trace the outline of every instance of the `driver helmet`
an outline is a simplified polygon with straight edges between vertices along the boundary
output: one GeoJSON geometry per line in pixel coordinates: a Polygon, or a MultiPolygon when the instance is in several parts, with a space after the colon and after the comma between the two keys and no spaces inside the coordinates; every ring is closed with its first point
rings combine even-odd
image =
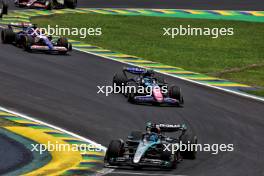
{"type": "Polygon", "coordinates": [[[155,123],[149,122],[146,124],[146,129],[147,133],[155,133],[159,134],[160,133],[160,129],[155,123]]]}

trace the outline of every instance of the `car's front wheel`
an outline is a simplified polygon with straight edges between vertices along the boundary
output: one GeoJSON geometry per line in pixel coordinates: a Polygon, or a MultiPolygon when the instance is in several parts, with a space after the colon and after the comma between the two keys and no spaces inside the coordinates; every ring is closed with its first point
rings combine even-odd
{"type": "Polygon", "coordinates": [[[2,43],[6,44],[10,44],[14,42],[15,38],[15,32],[14,34],[13,30],[9,29],[3,29],[1,33],[1,37],[2,43]]]}
{"type": "MultiPolygon", "coordinates": [[[[186,133],[188,134],[184,134],[181,138],[182,143],[187,145],[194,144],[191,146],[195,146],[198,142],[197,136],[193,135],[194,134],[190,134],[186,133]]],[[[181,155],[184,159],[194,159],[196,158],[197,150],[196,152],[194,148],[193,148],[190,150],[183,151],[182,150],[181,155]]]]}
{"type": "Polygon", "coordinates": [[[162,147],[161,156],[161,160],[168,162],[166,163],[168,164],[164,166],[164,168],[171,169],[175,169],[177,165],[177,153],[174,153],[173,155],[172,151],[167,151],[169,150],[165,149],[165,147],[162,147]]]}
{"type": "Polygon", "coordinates": [[[110,165],[112,162],[112,160],[116,159],[119,155],[120,157],[120,155],[122,151],[122,142],[119,140],[112,140],[109,145],[105,156],[105,161],[109,163],[110,165]]]}

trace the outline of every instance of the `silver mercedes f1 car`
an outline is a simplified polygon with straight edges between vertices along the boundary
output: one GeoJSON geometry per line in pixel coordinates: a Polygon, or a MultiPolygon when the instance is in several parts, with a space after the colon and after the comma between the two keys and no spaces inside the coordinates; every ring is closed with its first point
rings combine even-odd
{"type": "Polygon", "coordinates": [[[176,168],[178,162],[184,159],[196,159],[196,151],[180,151],[178,150],[173,152],[165,149],[170,148],[167,146],[177,145],[181,143],[188,144],[197,144],[197,137],[193,135],[187,134],[187,127],[183,124],[171,125],[173,124],[161,124],[157,125],[149,122],[146,127],[146,132],[134,131],[127,137],[126,142],[120,139],[111,141],[105,156],[105,167],[116,166],[131,166],[135,168],[147,167],[151,167],[168,169],[172,169],[176,168]],[[180,132],[177,137],[169,137],[164,134],[170,132],[180,132]]]}

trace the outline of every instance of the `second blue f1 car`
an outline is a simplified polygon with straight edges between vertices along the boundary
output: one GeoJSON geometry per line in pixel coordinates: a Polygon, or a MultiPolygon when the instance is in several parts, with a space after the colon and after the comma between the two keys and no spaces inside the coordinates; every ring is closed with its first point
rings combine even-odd
{"type": "Polygon", "coordinates": [[[2,30],[1,35],[1,37],[2,43],[7,44],[15,44],[16,46],[24,48],[26,51],[31,52],[35,51],[51,53],[65,54],[73,49],[71,43],[69,43],[67,39],[63,37],[58,38],[57,40],[53,40],[51,36],[46,35],[42,30],[42,29],[37,28],[36,25],[33,25],[29,23],[15,23],[8,25],[8,28],[2,30]],[[15,28],[16,28],[18,32],[15,32],[15,28]]]}

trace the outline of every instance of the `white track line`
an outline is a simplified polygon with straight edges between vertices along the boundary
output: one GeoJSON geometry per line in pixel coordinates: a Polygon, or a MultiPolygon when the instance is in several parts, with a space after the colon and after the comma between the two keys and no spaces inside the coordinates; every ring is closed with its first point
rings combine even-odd
{"type": "MultiPolygon", "coordinates": [[[[213,88],[216,89],[233,94],[238,95],[243,97],[253,99],[262,102],[264,102],[264,98],[259,97],[252,95],[231,90],[219,87],[206,84],[192,80],[181,77],[174,75],[168,74],[170,73],[165,73],[160,71],[156,71],[155,69],[155,72],[169,76],[173,77],[189,82],[200,85],[207,87],[213,88]]],[[[121,61],[120,60],[116,60],[112,58],[105,56],[103,56],[99,54],[94,53],[73,47],[73,49],[78,51],[93,55],[104,58],[121,63],[133,66],[144,68],[145,67],[139,66],[135,64],[130,63],[121,61]]]]}
{"type": "MultiPolygon", "coordinates": [[[[106,151],[107,148],[99,144],[94,141],[88,139],[82,136],[76,134],[72,132],[68,131],[64,129],[48,123],[36,119],[23,114],[19,113],[15,111],[10,110],[0,106],[0,110],[3,111],[13,114],[26,119],[29,120],[36,122],[49,127],[65,133],[77,138],[83,141],[94,145],[95,146],[99,147],[103,150],[106,151]]],[[[112,169],[107,169],[103,168],[101,173],[97,174],[98,175],[104,175],[112,172],[114,170],[112,169]]]]}
{"type": "Polygon", "coordinates": [[[20,113],[4,108],[0,106],[0,110],[16,115],[29,120],[39,123],[52,128],[68,134],[79,139],[84,140],[82,141],[87,142],[99,147],[101,147],[101,149],[105,151],[106,149],[107,148],[99,144],[94,141],[93,141],[81,136],[74,133],[61,128],[50,124],[36,119],[20,113]]]}

